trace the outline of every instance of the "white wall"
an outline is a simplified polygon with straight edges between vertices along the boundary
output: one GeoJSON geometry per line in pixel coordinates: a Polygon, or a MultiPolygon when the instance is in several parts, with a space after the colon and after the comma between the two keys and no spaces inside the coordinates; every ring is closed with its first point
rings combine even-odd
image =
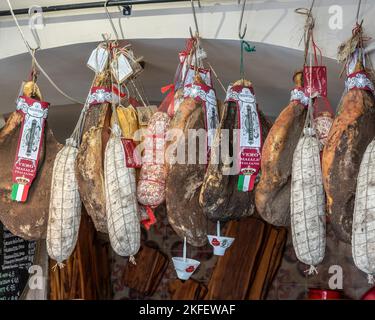
{"type": "MultiPolygon", "coordinates": [[[[302,0],[248,0],[243,22],[248,23],[248,31],[245,39],[268,44],[302,50],[300,41],[303,31],[304,17],[295,13],[294,8],[309,6],[310,1],[302,0]]],[[[129,39],[185,38],[189,36],[188,27],[194,24],[189,2],[133,6],[133,13],[131,17],[124,17],[118,13],[113,15],[116,25],[121,25],[123,32],[122,37],[129,39]]],[[[112,32],[103,9],[91,9],[50,13],[45,14],[45,27],[39,32],[43,49],[85,42],[96,42],[102,40],[101,33],[112,32]]],[[[338,45],[350,36],[355,19],[357,4],[357,0],[316,0],[314,11],[316,18],[316,41],[323,50],[324,55],[331,58],[335,58],[338,45]],[[329,25],[332,7],[338,5],[343,9],[343,29],[332,30],[329,25]]],[[[238,38],[238,23],[241,9],[236,0],[219,1],[209,0],[201,0],[202,8],[197,10],[199,27],[202,37],[209,39],[223,39],[232,40],[238,38]]],[[[0,21],[0,59],[26,52],[23,44],[12,20],[8,17],[2,17],[0,21]]],[[[361,13],[366,19],[364,25],[369,35],[375,38],[375,0],[363,0],[361,13]]],[[[74,3],[73,0],[56,1],[26,0],[11,0],[17,8],[34,4],[49,4],[74,3]]],[[[20,21],[27,35],[31,40],[27,16],[19,16],[20,21]]],[[[0,9],[6,9],[6,4],[3,0],[0,9]]],[[[116,12],[117,8],[110,8],[110,12],[116,12]]],[[[371,46],[375,48],[373,40],[371,46]]]]}

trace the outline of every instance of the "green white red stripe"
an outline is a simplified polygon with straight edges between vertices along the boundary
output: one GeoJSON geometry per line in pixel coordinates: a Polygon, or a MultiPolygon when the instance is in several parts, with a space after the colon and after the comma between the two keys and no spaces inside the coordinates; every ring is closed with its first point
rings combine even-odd
{"type": "Polygon", "coordinates": [[[12,191],[11,198],[13,201],[24,202],[26,201],[29,189],[29,185],[21,184],[13,184],[12,187],[12,191]]]}
{"type": "Polygon", "coordinates": [[[250,189],[250,185],[251,175],[239,175],[238,184],[238,189],[239,191],[248,192],[250,189]]]}

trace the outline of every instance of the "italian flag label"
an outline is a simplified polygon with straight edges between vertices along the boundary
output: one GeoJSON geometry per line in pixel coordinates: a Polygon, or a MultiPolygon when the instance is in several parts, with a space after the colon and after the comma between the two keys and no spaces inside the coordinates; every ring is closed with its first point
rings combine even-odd
{"type": "Polygon", "coordinates": [[[25,202],[27,199],[27,197],[29,189],[29,185],[21,184],[13,184],[12,187],[11,199],[14,201],[21,202],[25,202]]]}

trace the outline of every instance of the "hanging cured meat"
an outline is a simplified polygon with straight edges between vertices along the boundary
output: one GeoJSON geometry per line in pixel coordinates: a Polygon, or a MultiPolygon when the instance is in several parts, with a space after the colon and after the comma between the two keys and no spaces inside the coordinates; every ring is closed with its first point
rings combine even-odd
{"type": "Polygon", "coordinates": [[[148,132],[151,144],[145,152],[146,153],[144,157],[137,188],[137,196],[139,203],[147,207],[155,208],[165,201],[165,190],[166,170],[164,161],[165,141],[164,141],[166,130],[168,130],[170,119],[167,113],[161,112],[156,112],[152,117],[149,123],[148,132]]]}
{"type": "Polygon", "coordinates": [[[268,135],[263,147],[262,156],[262,174],[259,183],[256,188],[255,195],[255,203],[258,212],[265,221],[277,226],[288,226],[290,223],[290,199],[291,177],[293,153],[297,145],[303,129],[306,115],[308,100],[303,91],[302,76],[302,72],[297,72],[294,77],[296,87],[291,93],[291,102],[282,112],[276,120],[268,135]]]}
{"type": "Polygon", "coordinates": [[[290,200],[291,208],[291,225],[293,245],[297,258],[302,262],[310,266],[309,274],[316,272],[316,265],[322,262],[325,253],[326,233],[325,201],[320,159],[320,153],[319,142],[315,132],[311,127],[304,128],[304,134],[300,139],[294,152],[292,166],[291,196],[290,200]]]}
{"type": "Polygon", "coordinates": [[[375,268],[375,213],[374,209],[375,205],[374,201],[375,187],[375,140],[373,140],[367,148],[362,160],[358,176],[354,210],[353,217],[352,244],[352,251],[355,264],[360,270],[368,274],[368,279],[370,284],[374,284],[375,268]]]}
{"type": "MultiPolygon", "coordinates": [[[[230,219],[235,219],[254,214],[254,192],[246,192],[238,189],[238,185],[239,177],[238,172],[230,172],[230,168],[239,170],[236,161],[237,157],[232,159],[231,163],[224,163],[224,153],[228,153],[227,158],[234,156],[233,152],[239,152],[233,149],[239,147],[234,141],[237,136],[234,131],[240,128],[240,115],[239,117],[240,108],[246,107],[237,97],[235,93],[245,96],[254,97],[254,112],[257,108],[255,97],[252,92],[252,84],[248,81],[240,80],[233,84],[229,89],[227,94],[229,99],[224,105],[222,112],[220,125],[218,130],[216,131],[213,150],[217,150],[217,155],[219,159],[213,157],[214,151],[212,151],[212,157],[207,169],[200,195],[200,203],[206,216],[211,219],[224,221],[230,219]],[[222,131],[229,132],[229,139],[225,140],[222,136],[222,131]],[[234,100],[230,100],[231,95],[235,96],[234,100]]],[[[255,125],[256,134],[261,134],[260,137],[264,139],[267,135],[271,125],[261,111],[257,110],[255,114],[250,114],[249,120],[258,123],[259,118],[262,132],[259,132],[259,127],[255,125]]]]}
{"type": "Polygon", "coordinates": [[[375,136],[375,108],[374,97],[372,93],[373,85],[371,81],[367,78],[362,66],[358,63],[355,72],[348,76],[347,85],[347,92],[343,98],[339,109],[339,113],[334,121],[323,152],[322,164],[324,185],[327,197],[327,207],[331,223],[339,239],[348,243],[351,242],[352,223],[355,193],[358,173],[361,161],[367,147],[375,136]]]}
{"type": "MultiPolygon", "coordinates": [[[[177,163],[171,164],[171,146],[170,143],[167,147],[166,159],[168,167],[166,183],[166,199],[168,218],[169,222],[176,233],[182,238],[186,235],[188,243],[194,246],[201,246],[207,243],[207,220],[203,213],[198,200],[201,187],[206,169],[206,164],[195,164],[177,163]]],[[[183,130],[183,135],[177,138],[176,145],[184,145],[185,148],[184,153],[185,161],[187,161],[188,155],[188,129],[201,129],[205,127],[204,118],[204,112],[201,104],[190,98],[188,98],[183,101],[170,124],[170,130],[175,129],[179,129],[183,130]]],[[[198,160],[200,150],[196,150],[196,157],[198,160]]],[[[173,153],[176,157],[177,150],[173,153]]]]}
{"type": "Polygon", "coordinates": [[[112,98],[110,88],[110,75],[107,71],[97,75],[93,85],[88,99],[90,106],[87,112],[83,133],[82,141],[79,147],[76,163],[76,173],[79,189],[81,199],[89,215],[92,219],[96,229],[100,232],[107,233],[107,223],[105,211],[105,202],[104,179],[103,166],[104,152],[109,136],[110,130],[109,130],[111,111],[109,105],[112,98]]]}
{"type": "Polygon", "coordinates": [[[49,210],[49,216],[47,232],[47,248],[49,256],[56,261],[61,267],[64,260],[68,259],[75,247],[78,236],[79,227],[81,216],[81,202],[78,190],[78,186],[75,175],[75,162],[78,151],[77,146],[77,142],[73,139],[69,139],[64,147],[57,155],[54,163],[51,187],[51,194],[49,210]]]}
{"type": "MultiPolygon", "coordinates": [[[[45,124],[44,131],[41,137],[41,146],[38,160],[38,171],[35,179],[29,189],[26,202],[14,202],[11,198],[12,190],[14,194],[14,185],[12,182],[12,169],[16,156],[23,118],[21,112],[16,111],[11,114],[6,124],[0,133],[0,189],[2,196],[2,200],[0,203],[0,218],[2,222],[13,234],[28,240],[34,240],[46,237],[46,232],[50,194],[51,178],[54,160],[58,152],[62,147],[56,140],[52,132],[48,127],[48,123],[45,124]]],[[[30,81],[25,84],[23,90],[23,96],[41,101],[41,95],[35,83],[30,81]]]]}
{"type": "Polygon", "coordinates": [[[112,128],[112,133],[105,150],[104,169],[105,194],[106,198],[106,211],[108,231],[112,248],[118,255],[125,256],[129,256],[132,262],[140,247],[140,219],[138,205],[136,197],[136,178],[135,169],[126,167],[125,156],[125,151],[121,139],[121,130],[118,124],[118,119],[112,128]]]}

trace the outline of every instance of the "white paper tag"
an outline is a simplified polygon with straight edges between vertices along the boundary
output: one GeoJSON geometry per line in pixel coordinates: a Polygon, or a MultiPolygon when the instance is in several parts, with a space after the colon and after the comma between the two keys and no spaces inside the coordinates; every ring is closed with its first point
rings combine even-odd
{"type": "MultiPolygon", "coordinates": [[[[348,64],[347,69],[347,75],[354,73],[357,62],[358,62],[360,53],[359,54],[359,49],[355,49],[357,50],[354,52],[350,61],[348,64]]],[[[366,68],[366,64],[365,53],[363,52],[362,60],[364,68],[365,66],[366,68]]]]}
{"type": "Polygon", "coordinates": [[[197,58],[198,60],[202,60],[207,58],[207,54],[203,48],[199,48],[197,51],[197,58]]]}
{"type": "Polygon", "coordinates": [[[111,64],[111,70],[113,75],[119,83],[123,82],[133,74],[133,71],[131,66],[129,62],[126,57],[122,54],[121,53],[111,64]]]}
{"type": "Polygon", "coordinates": [[[97,73],[99,73],[103,71],[107,63],[109,55],[108,51],[104,48],[100,47],[97,47],[91,54],[87,64],[88,67],[97,73]]]}

